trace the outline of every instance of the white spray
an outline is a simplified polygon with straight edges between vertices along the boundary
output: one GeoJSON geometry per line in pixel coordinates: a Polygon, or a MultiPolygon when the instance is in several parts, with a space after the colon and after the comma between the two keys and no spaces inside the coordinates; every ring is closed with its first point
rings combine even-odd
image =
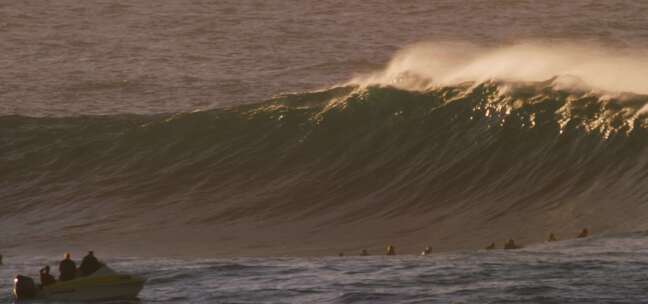
{"type": "Polygon", "coordinates": [[[556,77],[554,84],[561,87],[585,87],[593,90],[613,93],[622,92],[641,94],[648,94],[648,52],[644,50],[623,50],[607,48],[590,44],[552,44],[531,42],[496,48],[485,48],[466,43],[418,43],[398,51],[383,71],[357,76],[350,83],[362,86],[373,85],[389,85],[412,90],[423,90],[439,86],[452,85],[464,82],[481,82],[492,79],[511,81],[543,81],[556,77]]]}

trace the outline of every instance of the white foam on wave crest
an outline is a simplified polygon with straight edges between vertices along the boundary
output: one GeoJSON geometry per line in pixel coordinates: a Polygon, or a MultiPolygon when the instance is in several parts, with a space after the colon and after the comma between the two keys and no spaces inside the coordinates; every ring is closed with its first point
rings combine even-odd
{"type": "Polygon", "coordinates": [[[612,93],[621,92],[648,94],[648,50],[613,49],[586,43],[554,44],[529,42],[495,48],[483,47],[467,43],[436,43],[427,42],[411,45],[397,52],[384,70],[356,76],[349,83],[362,86],[377,85],[388,85],[411,90],[423,90],[441,86],[454,85],[465,82],[481,82],[493,79],[508,81],[543,81],[556,77],[553,84],[560,88],[584,88],[612,93]]]}

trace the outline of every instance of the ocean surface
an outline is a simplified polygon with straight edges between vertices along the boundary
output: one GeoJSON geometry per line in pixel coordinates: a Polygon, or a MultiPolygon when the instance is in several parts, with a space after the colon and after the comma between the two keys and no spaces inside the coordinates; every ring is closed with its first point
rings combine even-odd
{"type": "MultiPolygon", "coordinates": [[[[108,259],[108,263],[115,269],[149,278],[138,300],[128,301],[107,301],[94,303],[585,303],[645,303],[648,299],[648,247],[647,234],[637,233],[542,244],[519,250],[464,251],[437,253],[427,256],[358,256],[303,258],[267,258],[187,259],[159,258],[152,259],[130,258],[108,259]]],[[[5,265],[0,267],[0,288],[8,291],[11,282],[8,277],[15,273],[33,273],[45,264],[56,265],[52,258],[35,257],[23,258],[8,258],[5,265]]],[[[0,302],[12,302],[8,294],[1,294],[0,302]]],[[[35,301],[29,303],[55,303],[50,301],[35,301]]]]}
{"type": "Polygon", "coordinates": [[[70,250],[75,256],[92,249],[117,268],[150,278],[141,296],[143,302],[240,303],[368,302],[509,303],[644,303],[648,214],[648,3],[641,1],[522,1],[494,0],[454,1],[129,1],[53,1],[0,1],[0,254],[5,255],[0,300],[6,303],[10,280],[17,272],[29,274],[70,250]],[[529,247],[518,251],[479,251],[494,240],[500,245],[509,237],[529,247]],[[542,244],[550,232],[568,239],[587,226],[593,233],[593,239],[542,244]],[[349,257],[363,249],[378,254],[392,243],[403,257],[349,257]],[[436,253],[429,258],[415,255],[430,244],[436,253]]]}

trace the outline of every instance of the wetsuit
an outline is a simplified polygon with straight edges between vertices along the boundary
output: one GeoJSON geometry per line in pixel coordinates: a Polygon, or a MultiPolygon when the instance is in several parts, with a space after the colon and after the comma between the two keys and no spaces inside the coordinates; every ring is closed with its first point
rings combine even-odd
{"type": "Polygon", "coordinates": [[[505,245],[504,249],[516,249],[521,248],[515,244],[513,240],[509,240],[505,245]]]}

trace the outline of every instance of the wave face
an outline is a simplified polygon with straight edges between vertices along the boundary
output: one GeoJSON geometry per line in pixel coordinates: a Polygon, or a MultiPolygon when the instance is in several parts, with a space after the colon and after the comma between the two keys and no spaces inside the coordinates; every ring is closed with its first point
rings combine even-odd
{"type": "Polygon", "coordinates": [[[21,231],[5,238],[6,243],[29,234],[30,229],[56,231],[71,234],[87,231],[126,231],[158,224],[183,226],[261,221],[287,222],[304,219],[337,224],[405,217],[442,221],[479,211],[471,220],[487,226],[509,217],[525,219],[532,214],[547,216],[556,210],[572,210],[559,217],[541,219],[555,223],[588,220],[593,226],[635,228],[645,217],[640,208],[648,195],[646,95],[628,95],[614,97],[557,89],[552,81],[519,83],[491,81],[479,84],[469,83],[417,92],[387,87],[340,87],[322,91],[282,96],[260,104],[200,112],[163,115],[88,116],[60,118],[0,117],[0,183],[1,221],[21,231]]]}

